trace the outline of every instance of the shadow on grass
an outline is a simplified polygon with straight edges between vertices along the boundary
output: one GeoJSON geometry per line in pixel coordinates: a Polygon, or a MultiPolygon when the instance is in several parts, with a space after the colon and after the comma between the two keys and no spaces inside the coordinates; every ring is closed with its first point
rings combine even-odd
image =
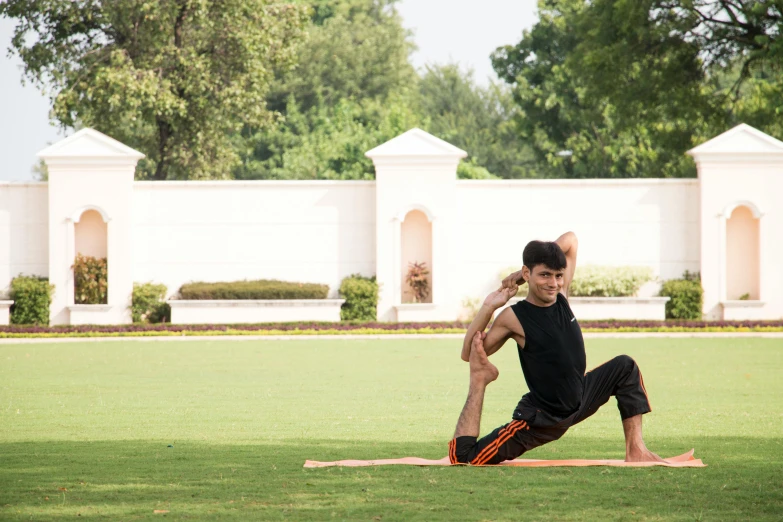
{"type": "MultiPolygon", "coordinates": [[[[702,437],[691,442],[708,467],[703,469],[540,468],[394,467],[302,469],[305,459],[321,460],[386,458],[413,455],[437,459],[445,454],[445,444],[337,441],[333,440],[289,440],[240,445],[191,442],[176,443],[172,449],[163,441],[25,442],[0,444],[0,519],[98,518],[127,520],[166,516],[170,518],[257,520],[299,519],[426,520],[524,519],[529,520],[661,520],[778,520],[783,510],[783,485],[780,480],[783,461],[783,439],[702,437]]],[[[544,446],[527,455],[536,458],[621,458],[617,448],[600,439],[573,438],[566,444],[544,446]]],[[[678,454],[689,449],[679,440],[658,440],[655,449],[663,455],[678,454]]]]}

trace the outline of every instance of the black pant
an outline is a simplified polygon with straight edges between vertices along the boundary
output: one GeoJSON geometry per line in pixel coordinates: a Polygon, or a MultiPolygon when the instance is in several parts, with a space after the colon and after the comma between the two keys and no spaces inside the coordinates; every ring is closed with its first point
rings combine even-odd
{"type": "Polygon", "coordinates": [[[452,464],[461,463],[479,465],[496,464],[506,460],[513,460],[529,450],[560,438],[572,426],[591,416],[612,396],[616,396],[622,420],[641,414],[648,413],[651,409],[640,370],[634,360],[626,355],[620,355],[589,372],[585,376],[582,400],[578,410],[565,417],[556,416],[532,405],[529,394],[524,396],[515,410],[511,422],[498,428],[479,440],[471,436],[456,437],[449,444],[449,456],[452,464]]]}

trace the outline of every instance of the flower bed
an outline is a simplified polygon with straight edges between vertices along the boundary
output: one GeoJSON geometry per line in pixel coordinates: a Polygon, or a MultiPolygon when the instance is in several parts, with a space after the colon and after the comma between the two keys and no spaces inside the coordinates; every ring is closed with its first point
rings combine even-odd
{"type": "MultiPolygon", "coordinates": [[[[103,326],[99,325],[43,326],[24,326],[20,325],[0,326],[0,338],[58,337],[174,336],[233,335],[346,335],[369,334],[431,334],[462,333],[466,332],[467,324],[461,322],[397,323],[370,322],[355,323],[298,322],[294,323],[272,323],[227,325],[135,324],[103,326]]],[[[783,332],[783,320],[772,321],[581,321],[583,332],[783,332]]]]}

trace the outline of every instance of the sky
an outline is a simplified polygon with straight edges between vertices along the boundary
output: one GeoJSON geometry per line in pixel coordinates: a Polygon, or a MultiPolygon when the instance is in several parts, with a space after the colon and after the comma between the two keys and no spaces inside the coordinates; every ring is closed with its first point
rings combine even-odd
{"type": "MultiPolygon", "coordinates": [[[[477,83],[484,85],[496,78],[488,56],[499,46],[517,43],[521,38],[523,30],[528,29],[536,22],[536,0],[401,0],[397,5],[405,27],[413,31],[413,39],[418,49],[412,56],[412,63],[420,70],[427,64],[457,63],[465,70],[472,69],[477,83]]],[[[8,57],[7,52],[15,24],[13,20],[0,18],[0,181],[33,181],[32,167],[37,163],[36,153],[67,135],[49,122],[50,99],[31,84],[22,85],[21,61],[16,56],[8,57]]]]}

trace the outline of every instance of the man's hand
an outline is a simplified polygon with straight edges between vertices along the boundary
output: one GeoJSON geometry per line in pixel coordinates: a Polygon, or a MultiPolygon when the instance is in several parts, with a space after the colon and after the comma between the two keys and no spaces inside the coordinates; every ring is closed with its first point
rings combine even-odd
{"type": "MultiPolygon", "coordinates": [[[[511,274],[503,279],[501,287],[504,288],[516,288],[525,282],[523,276],[523,270],[519,270],[511,274]]],[[[514,293],[516,294],[517,289],[514,293]]]]}
{"type": "Polygon", "coordinates": [[[513,285],[509,288],[500,288],[489,294],[473,320],[469,326],[463,341],[463,347],[461,353],[462,360],[468,362],[471,351],[471,344],[475,335],[483,333],[493,316],[496,310],[502,307],[508,302],[510,298],[516,295],[518,289],[516,285],[513,285]]]}
{"type": "Polygon", "coordinates": [[[484,302],[484,306],[488,307],[494,311],[502,307],[517,293],[518,289],[517,285],[511,285],[507,287],[504,286],[493,292],[488,295],[484,302]]]}

